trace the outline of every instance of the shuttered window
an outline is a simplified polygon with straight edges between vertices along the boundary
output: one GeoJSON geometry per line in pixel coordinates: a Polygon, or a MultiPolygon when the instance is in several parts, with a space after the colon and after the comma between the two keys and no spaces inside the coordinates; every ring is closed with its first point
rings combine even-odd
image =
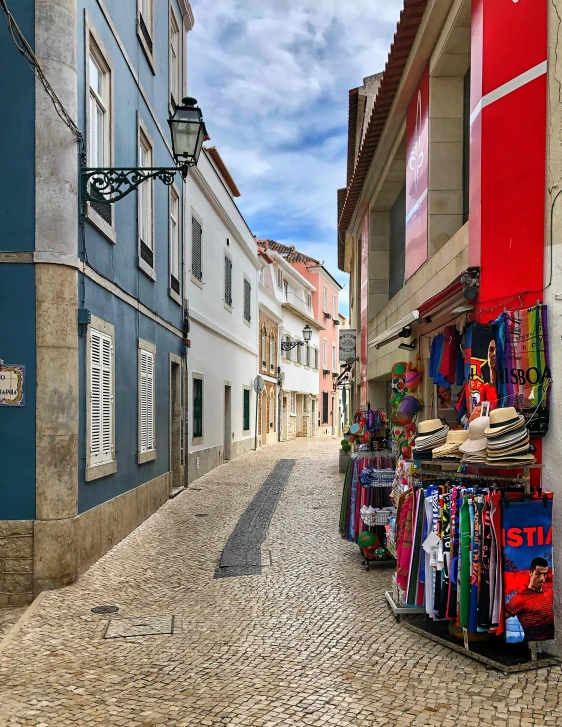
{"type": "Polygon", "coordinates": [[[244,431],[250,431],[250,392],[248,389],[244,389],[243,394],[243,427],[244,431]]]}
{"type": "Polygon", "coordinates": [[[90,410],[91,414],[90,429],[90,466],[97,465],[113,460],[113,390],[112,373],[113,343],[111,337],[90,327],[90,410]]]}
{"type": "Polygon", "coordinates": [[[251,321],[251,284],[245,277],[244,282],[244,319],[249,322],[251,321]]]}
{"type": "Polygon", "coordinates": [[[203,276],[202,269],[202,226],[196,218],[192,216],[192,262],[191,273],[197,280],[201,281],[203,276]]]}
{"type": "Polygon", "coordinates": [[[225,255],[225,302],[228,306],[232,306],[232,262],[231,258],[227,255],[225,255]]]}
{"type": "Polygon", "coordinates": [[[154,434],[154,353],[140,349],[140,449],[141,453],[152,451],[155,447],[154,434]]]}
{"type": "Polygon", "coordinates": [[[323,391],[322,396],[322,423],[328,423],[328,404],[329,402],[328,397],[328,393],[323,391]]]}
{"type": "Polygon", "coordinates": [[[316,347],[314,350],[314,367],[317,371],[319,367],[319,351],[316,347]]]}
{"type": "Polygon", "coordinates": [[[193,378],[193,438],[195,439],[203,437],[203,380],[198,378],[193,378]]]}

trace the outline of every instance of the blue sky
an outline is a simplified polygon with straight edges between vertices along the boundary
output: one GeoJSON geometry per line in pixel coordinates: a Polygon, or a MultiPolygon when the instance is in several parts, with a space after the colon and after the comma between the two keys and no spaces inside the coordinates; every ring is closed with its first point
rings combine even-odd
{"type": "Polygon", "coordinates": [[[201,104],[210,134],[243,195],[236,201],[254,234],[292,245],[324,262],[329,271],[345,286],[340,297],[342,313],[347,313],[347,276],[338,271],[336,241],[336,189],[345,185],[347,137],[347,102],[349,89],[362,84],[362,78],[383,70],[403,0],[215,0],[191,0],[196,24],[188,36],[188,90],[201,104]]]}

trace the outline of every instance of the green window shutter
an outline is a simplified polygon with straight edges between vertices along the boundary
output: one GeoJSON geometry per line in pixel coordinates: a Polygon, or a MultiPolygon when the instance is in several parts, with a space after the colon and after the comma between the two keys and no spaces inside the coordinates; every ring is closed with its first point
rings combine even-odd
{"type": "Polygon", "coordinates": [[[193,438],[201,438],[203,435],[203,380],[193,378],[193,438]]]}
{"type": "Polygon", "coordinates": [[[250,390],[245,389],[243,393],[243,427],[244,431],[250,431],[250,390]]]}

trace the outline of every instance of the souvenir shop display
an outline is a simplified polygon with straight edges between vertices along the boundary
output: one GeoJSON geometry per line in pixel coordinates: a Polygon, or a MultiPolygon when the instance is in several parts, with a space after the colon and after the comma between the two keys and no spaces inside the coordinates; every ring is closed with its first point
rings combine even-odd
{"type": "Polygon", "coordinates": [[[462,464],[476,464],[481,463],[485,464],[487,459],[487,440],[485,432],[490,423],[490,418],[487,416],[480,416],[469,423],[468,430],[468,439],[458,449],[463,454],[462,464]]]}
{"type": "MultiPolygon", "coordinates": [[[[552,574],[552,495],[530,487],[529,467],[518,467],[516,475],[471,473],[444,470],[434,462],[402,461],[398,466],[392,496],[397,508],[395,521],[387,526],[394,543],[388,547],[397,557],[392,591],[385,594],[397,618],[408,614],[406,625],[421,634],[507,672],[557,663],[555,658],[537,650],[537,643],[554,637],[552,574]]],[[[475,435],[483,425],[476,426],[470,425],[475,435]]],[[[471,437],[461,447],[480,438],[471,437]]]]}
{"type": "Polygon", "coordinates": [[[433,450],[438,448],[446,443],[449,430],[448,425],[443,423],[440,419],[433,419],[427,421],[421,422],[418,426],[412,454],[414,459],[419,460],[431,460],[433,457],[433,450]]]}
{"type": "Polygon", "coordinates": [[[420,391],[423,374],[423,366],[420,358],[415,362],[398,362],[394,364],[392,371],[390,409],[390,418],[392,426],[392,437],[395,451],[400,455],[410,456],[409,447],[416,430],[415,423],[417,417],[423,406],[423,402],[420,391]]]}
{"type": "Polygon", "coordinates": [[[468,440],[469,434],[468,430],[448,430],[446,443],[432,450],[432,458],[437,460],[442,459],[447,459],[455,461],[460,461],[463,455],[459,448],[468,440]]]}
{"type": "Polygon", "coordinates": [[[538,304],[531,308],[512,311],[504,311],[493,324],[495,339],[495,365],[497,373],[497,390],[498,406],[503,407],[512,406],[525,417],[525,421],[532,436],[545,437],[549,425],[551,373],[548,334],[548,309],[546,305],[538,304]]]}
{"type": "Polygon", "coordinates": [[[382,446],[386,443],[382,441],[361,445],[358,452],[351,456],[344,484],[340,514],[340,533],[342,537],[358,544],[368,570],[370,562],[380,562],[389,561],[391,557],[386,547],[386,526],[390,517],[395,513],[395,509],[389,497],[395,476],[396,461],[389,449],[382,446]],[[373,451],[374,446],[380,447],[373,451]]]}
{"type": "Polygon", "coordinates": [[[486,439],[487,464],[501,466],[506,464],[529,463],[534,463],[535,459],[530,441],[530,434],[525,424],[525,419],[523,415],[519,415],[513,406],[492,411],[489,418],[489,425],[484,431],[486,439]]]}

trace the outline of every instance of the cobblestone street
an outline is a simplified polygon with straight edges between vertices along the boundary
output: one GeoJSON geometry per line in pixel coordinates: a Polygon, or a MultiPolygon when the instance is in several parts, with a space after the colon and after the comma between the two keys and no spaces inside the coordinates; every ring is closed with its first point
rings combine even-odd
{"type": "Polygon", "coordinates": [[[339,539],[338,522],[342,477],[337,471],[337,442],[332,439],[281,443],[244,456],[211,472],[162,508],[69,588],[47,593],[0,654],[0,724],[51,727],[58,725],[240,725],[244,727],[275,727],[283,725],[447,725],[561,725],[559,667],[506,677],[419,637],[394,622],[383,596],[390,580],[391,570],[363,571],[357,547],[339,539]],[[280,458],[297,459],[262,547],[262,574],[214,579],[222,549],[250,502],[280,458]],[[93,615],[89,609],[102,603],[119,605],[119,617],[175,616],[174,635],[103,639],[108,617],[93,615]]]}

